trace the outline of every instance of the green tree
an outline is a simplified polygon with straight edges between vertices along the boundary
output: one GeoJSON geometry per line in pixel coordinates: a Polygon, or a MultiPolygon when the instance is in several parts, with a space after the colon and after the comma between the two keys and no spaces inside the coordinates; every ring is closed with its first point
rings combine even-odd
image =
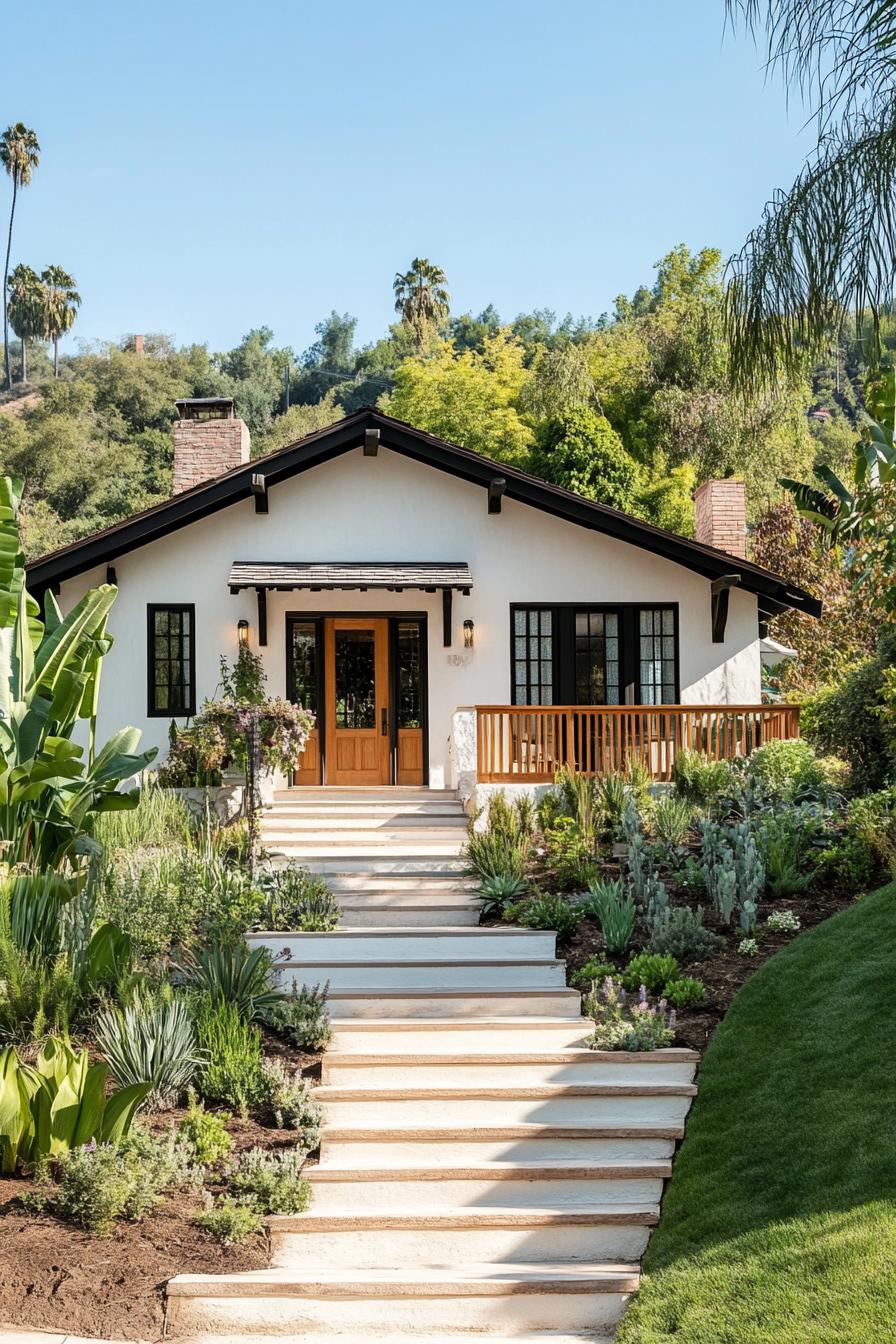
{"type": "Polygon", "coordinates": [[[547,480],[577,493],[625,511],[631,511],[637,496],[640,479],[640,467],[626,451],[621,439],[605,417],[588,408],[578,408],[547,422],[532,460],[533,469],[547,480]]]}
{"type": "Polygon", "coordinates": [[[9,322],[22,344],[22,361],[21,382],[27,384],[27,341],[41,338],[45,333],[46,320],[45,303],[45,294],[40,278],[34,270],[26,265],[20,264],[10,273],[8,287],[9,297],[7,307],[9,322]]]}
{"type": "Polygon", "coordinates": [[[4,348],[6,388],[11,390],[12,380],[8,332],[8,284],[14,220],[18,191],[30,184],[34,171],[39,165],[40,147],[35,132],[20,122],[8,128],[0,138],[0,161],[12,182],[12,195],[3,278],[3,294],[4,348]]]}
{"type": "Polygon", "coordinates": [[[415,357],[404,360],[394,372],[395,389],[378,403],[385,412],[495,459],[526,466],[534,435],[517,408],[521,392],[530,375],[523,365],[524,348],[504,330],[486,339],[482,355],[470,350],[457,354],[449,342],[441,342],[427,358],[415,357]]]}
{"type": "Polygon", "coordinates": [[[442,269],[425,258],[414,258],[408,272],[396,274],[393,283],[395,310],[413,334],[417,353],[421,353],[439,322],[447,318],[450,308],[450,295],[447,289],[447,277],[442,269]]]}
{"type": "Polygon", "coordinates": [[[44,334],[53,344],[54,356],[53,360],[54,376],[58,378],[59,369],[58,356],[58,344],[60,337],[70,329],[74,322],[81,299],[76,287],[76,280],[60,267],[54,265],[43,269],[40,278],[45,291],[44,306],[45,325],[44,334]]]}
{"type": "Polygon", "coordinates": [[[596,391],[585,354],[580,346],[570,344],[556,348],[541,347],[532,365],[532,377],[524,388],[522,407],[538,420],[559,418],[578,407],[594,407],[597,402],[596,391]]]}

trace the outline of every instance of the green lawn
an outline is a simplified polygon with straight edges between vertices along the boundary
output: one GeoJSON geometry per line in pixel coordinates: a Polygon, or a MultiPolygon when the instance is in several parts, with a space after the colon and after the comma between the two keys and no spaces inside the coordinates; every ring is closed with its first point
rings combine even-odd
{"type": "Polygon", "coordinates": [[[710,1044],[699,1079],[699,1093],[647,1255],[642,1290],[627,1314],[617,1344],[878,1344],[896,1338],[896,884],[872,894],[794,941],[765,964],[742,989],[710,1044]]]}

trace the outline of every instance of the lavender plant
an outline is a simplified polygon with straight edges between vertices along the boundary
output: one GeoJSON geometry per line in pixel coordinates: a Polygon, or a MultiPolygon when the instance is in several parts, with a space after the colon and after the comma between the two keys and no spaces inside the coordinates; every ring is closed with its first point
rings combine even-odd
{"type": "Polygon", "coordinates": [[[584,1044],[595,1050],[651,1051],[666,1046],[674,1039],[676,1016],[674,1010],[668,1014],[666,999],[661,999],[652,1005],[643,986],[635,1000],[629,1000],[624,989],[611,977],[606,977],[599,989],[595,985],[583,1001],[583,1013],[594,1021],[594,1031],[584,1044]]]}

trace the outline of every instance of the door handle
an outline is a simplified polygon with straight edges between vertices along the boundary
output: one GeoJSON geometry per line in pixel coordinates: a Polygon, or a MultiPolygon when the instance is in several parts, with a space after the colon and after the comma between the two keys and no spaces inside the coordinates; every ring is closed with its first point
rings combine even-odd
{"type": "Polygon", "coordinates": [[[388,712],[386,707],[381,708],[381,735],[386,736],[388,735],[388,712]]]}

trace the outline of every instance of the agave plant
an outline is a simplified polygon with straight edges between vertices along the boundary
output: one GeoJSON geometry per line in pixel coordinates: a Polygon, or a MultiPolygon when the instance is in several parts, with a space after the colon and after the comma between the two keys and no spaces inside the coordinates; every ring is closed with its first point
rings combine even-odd
{"type": "Polygon", "coordinates": [[[196,1033],[188,1006],[181,997],[157,997],[138,992],[125,1008],[109,1008],[98,1016],[95,1034],[97,1045],[108,1061],[112,1075],[119,1084],[144,1086],[148,1109],[163,1110],[175,1104],[205,1060],[198,1047],[196,1033]]]}
{"type": "Polygon", "coordinates": [[[526,880],[517,873],[493,873],[483,878],[479,886],[478,893],[482,901],[482,914],[487,916],[502,912],[506,905],[520,899],[526,894],[528,887],[526,880]]]}
{"type": "Polygon", "coordinates": [[[137,793],[118,793],[118,785],[147,766],[156,752],[138,753],[139,731],[128,727],[115,734],[101,749],[96,750],[95,730],[102,659],[113,643],[106,624],[117,590],[108,584],[89,591],[64,619],[52,593],[46,592],[43,622],[36,603],[25,588],[25,572],[17,525],[22,482],[0,477],[0,838],[7,861],[46,869],[58,867],[82,846],[100,812],[136,806],[137,793]],[[88,724],[88,753],[71,739],[82,721],[88,724]]]}
{"type": "Polygon", "coordinates": [[[272,986],[272,957],[264,946],[250,950],[244,942],[204,947],[196,956],[190,955],[184,958],[178,968],[188,984],[202,994],[206,995],[213,1004],[232,1003],[245,1021],[262,1018],[280,999],[280,992],[272,986]]]}

